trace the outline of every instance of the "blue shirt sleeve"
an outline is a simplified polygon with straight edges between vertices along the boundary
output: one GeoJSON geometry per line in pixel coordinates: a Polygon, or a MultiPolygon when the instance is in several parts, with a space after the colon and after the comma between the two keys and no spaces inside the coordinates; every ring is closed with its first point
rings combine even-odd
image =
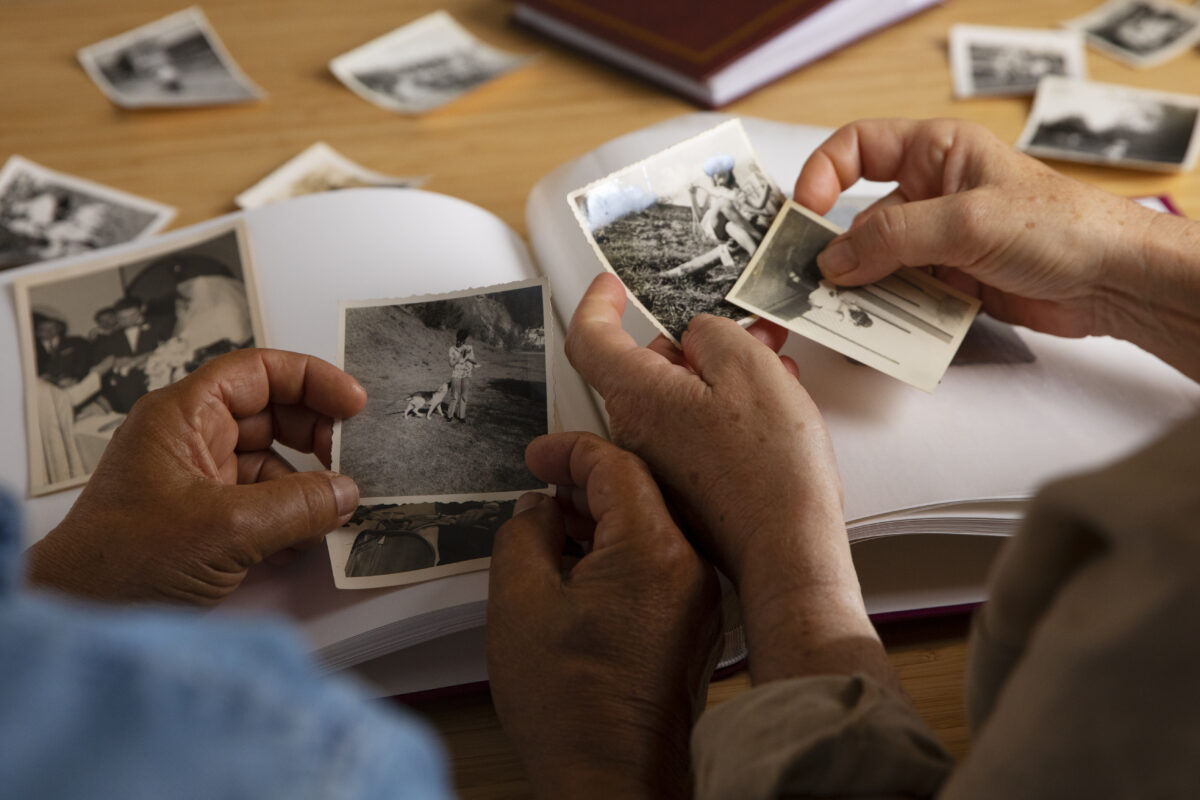
{"type": "Polygon", "coordinates": [[[294,633],[273,623],[214,619],[189,611],[119,609],[79,604],[19,591],[15,585],[16,509],[0,498],[0,608],[0,785],[5,796],[46,798],[119,797],[129,800],[171,798],[440,798],[452,796],[441,746],[422,722],[398,708],[371,700],[354,685],[320,674],[294,633]]]}

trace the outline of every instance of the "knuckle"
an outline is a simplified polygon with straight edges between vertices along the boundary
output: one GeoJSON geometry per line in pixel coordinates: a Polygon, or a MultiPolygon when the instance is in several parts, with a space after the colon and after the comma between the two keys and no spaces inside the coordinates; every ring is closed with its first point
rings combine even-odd
{"type": "Polygon", "coordinates": [[[865,227],[879,244],[886,250],[893,253],[901,252],[906,242],[908,231],[907,215],[903,205],[894,205],[881,208],[868,219],[865,227]]]}

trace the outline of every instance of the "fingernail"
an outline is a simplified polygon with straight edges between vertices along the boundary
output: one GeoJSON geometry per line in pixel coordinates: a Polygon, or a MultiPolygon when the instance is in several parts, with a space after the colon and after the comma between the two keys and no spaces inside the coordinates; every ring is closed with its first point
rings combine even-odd
{"type": "Polygon", "coordinates": [[[543,494],[535,492],[530,492],[521,496],[515,503],[513,513],[514,517],[542,503],[547,498],[543,494]]]}
{"type": "Polygon", "coordinates": [[[339,516],[345,516],[351,514],[356,509],[359,498],[359,493],[356,483],[350,477],[341,474],[331,473],[330,482],[335,498],[339,516]]]}
{"type": "Polygon", "coordinates": [[[835,277],[850,272],[858,266],[858,256],[852,244],[846,239],[835,241],[817,256],[817,262],[818,266],[826,277],[835,277]]]}

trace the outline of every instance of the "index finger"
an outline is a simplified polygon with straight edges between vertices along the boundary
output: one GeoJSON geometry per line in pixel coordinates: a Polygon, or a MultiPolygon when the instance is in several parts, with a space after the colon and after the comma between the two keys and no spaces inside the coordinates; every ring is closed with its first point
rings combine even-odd
{"type": "Polygon", "coordinates": [[[269,403],[303,406],[321,415],[337,419],[352,416],[362,409],[366,402],[366,391],[353,377],[326,361],[309,355],[279,350],[245,349],[222,356],[204,365],[188,378],[176,385],[185,398],[200,404],[215,398],[236,418],[252,416],[266,408],[269,403]]]}

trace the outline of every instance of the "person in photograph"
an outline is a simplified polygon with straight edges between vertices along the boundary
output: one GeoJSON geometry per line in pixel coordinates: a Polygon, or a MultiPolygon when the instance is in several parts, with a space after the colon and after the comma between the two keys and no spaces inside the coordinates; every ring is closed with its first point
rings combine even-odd
{"type": "Polygon", "coordinates": [[[105,306],[96,311],[93,316],[94,326],[89,332],[87,337],[89,341],[93,342],[118,330],[118,322],[115,310],[110,306],[105,306]]]}
{"type": "Polygon", "coordinates": [[[1170,45],[1195,26],[1169,10],[1161,10],[1148,5],[1138,4],[1117,18],[1097,28],[1093,32],[1121,47],[1141,55],[1149,55],[1170,45]]]}
{"type": "Polygon", "coordinates": [[[769,226],[769,221],[764,221],[769,214],[767,207],[771,201],[769,184],[762,183],[760,192],[754,198],[739,184],[734,174],[735,159],[727,155],[718,155],[709,159],[703,166],[703,171],[711,179],[711,186],[705,187],[695,184],[689,187],[689,197],[692,207],[694,221],[703,238],[719,245],[734,242],[749,255],[753,255],[769,226]]]}
{"type": "Polygon", "coordinates": [[[123,414],[128,412],[139,398],[146,393],[148,385],[145,367],[149,356],[162,343],[171,337],[175,321],[162,315],[148,315],[142,300],[127,295],[112,305],[117,319],[117,330],[97,340],[94,347],[95,361],[111,355],[115,360],[114,367],[104,376],[101,394],[114,412],[123,414]]]}
{"type": "Polygon", "coordinates": [[[252,344],[254,335],[251,316],[244,282],[232,276],[224,264],[212,258],[191,254],[169,256],[162,260],[170,266],[172,276],[175,281],[175,315],[174,336],[182,339],[191,351],[217,354],[252,344]]]}
{"type": "Polygon", "coordinates": [[[174,61],[167,47],[155,39],[143,39],[121,52],[115,60],[115,71],[129,79],[138,79],[146,81],[161,91],[171,94],[181,94],[184,90],[183,74],[174,61]]]}
{"type": "Polygon", "coordinates": [[[449,350],[449,362],[451,369],[451,395],[446,416],[448,421],[465,422],[471,379],[474,370],[478,365],[472,345],[465,343],[470,333],[464,328],[457,331],[454,345],[449,350]]]}
{"type": "Polygon", "coordinates": [[[44,306],[33,308],[32,315],[37,376],[41,379],[64,388],[80,381],[88,374],[93,362],[91,342],[81,337],[69,335],[66,321],[58,312],[44,306]]]}

